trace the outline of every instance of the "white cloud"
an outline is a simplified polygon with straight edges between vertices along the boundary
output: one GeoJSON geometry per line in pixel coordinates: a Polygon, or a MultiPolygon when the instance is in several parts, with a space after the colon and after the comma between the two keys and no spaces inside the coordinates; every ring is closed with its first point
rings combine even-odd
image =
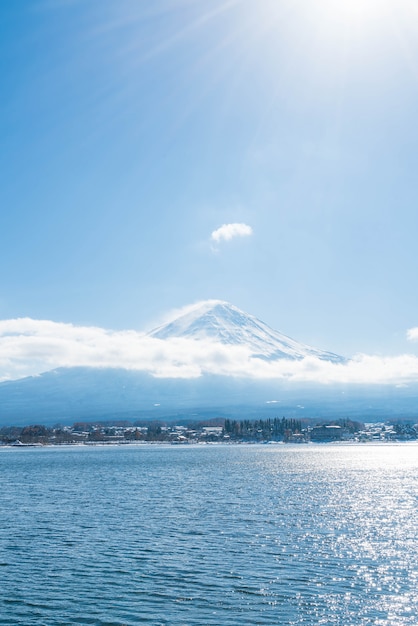
{"type": "Polygon", "coordinates": [[[418,341],[418,327],[414,327],[412,328],[407,330],[407,339],[411,341],[418,341]]]}
{"type": "Polygon", "coordinates": [[[49,321],[24,318],[0,321],[0,380],[14,379],[37,374],[53,368],[67,366],[114,367],[145,371],[158,378],[196,378],[205,373],[265,380],[284,380],[297,382],[375,384],[405,385],[418,381],[418,356],[406,354],[394,357],[381,357],[366,355],[358,355],[346,363],[338,364],[324,361],[311,357],[299,361],[283,360],[269,362],[253,357],[245,346],[231,346],[209,341],[200,341],[184,338],[165,340],[150,337],[136,331],[115,331],[94,327],[87,327],[49,321]]]}
{"type": "Polygon", "coordinates": [[[229,224],[224,224],[220,227],[211,233],[211,240],[217,244],[218,244],[222,241],[228,241],[235,237],[251,236],[253,233],[252,227],[244,223],[231,223],[229,224]]]}

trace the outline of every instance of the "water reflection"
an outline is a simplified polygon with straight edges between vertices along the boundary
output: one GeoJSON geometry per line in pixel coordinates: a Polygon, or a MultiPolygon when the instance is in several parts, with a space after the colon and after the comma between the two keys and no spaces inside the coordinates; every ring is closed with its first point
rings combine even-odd
{"type": "Polygon", "coordinates": [[[0,453],[0,468],[6,485],[15,485],[0,494],[0,561],[3,565],[0,624],[135,624],[239,625],[244,624],[305,624],[386,625],[418,623],[417,560],[418,445],[380,445],[156,447],[99,449],[21,450],[0,453]]]}

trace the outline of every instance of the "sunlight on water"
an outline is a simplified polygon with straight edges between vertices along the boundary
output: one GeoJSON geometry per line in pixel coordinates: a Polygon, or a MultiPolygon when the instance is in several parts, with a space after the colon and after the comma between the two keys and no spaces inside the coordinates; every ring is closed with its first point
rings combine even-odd
{"type": "Polygon", "coordinates": [[[417,560],[418,445],[384,445],[336,446],[217,446],[88,448],[0,450],[0,464],[3,480],[0,515],[0,563],[2,574],[0,624],[45,625],[83,624],[132,625],[140,623],[202,625],[276,624],[413,625],[418,621],[418,571],[417,560]]]}

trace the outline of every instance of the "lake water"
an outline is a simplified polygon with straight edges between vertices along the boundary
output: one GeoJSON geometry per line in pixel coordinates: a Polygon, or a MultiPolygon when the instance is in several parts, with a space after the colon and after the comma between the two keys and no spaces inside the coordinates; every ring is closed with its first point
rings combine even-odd
{"type": "Polygon", "coordinates": [[[1,494],[0,499],[0,624],[29,626],[98,625],[252,625],[335,624],[359,626],[369,624],[397,626],[418,624],[418,446],[414,444],[373,445],[145,446],[0,449],[1,494]]]}

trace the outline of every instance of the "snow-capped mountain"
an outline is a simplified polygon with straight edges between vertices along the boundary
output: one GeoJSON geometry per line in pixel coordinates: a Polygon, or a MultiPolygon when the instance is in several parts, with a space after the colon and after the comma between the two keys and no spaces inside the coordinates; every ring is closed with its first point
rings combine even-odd
{"type": "Polygon", "coordinates": [[[153,368],[131,369],[120,366],[67,366],[45,372],[39,375],[0,383],[0,424],[49,423],[114,419],[193,419],[224,416],[237,418],[285,415],[299,417],[352,416],[358,418],[386,418],[393,415],[416,416],[418,387],[413,385],[400,389],[385,385],[364,385],[339,383],[323,385],[318,381],[293,380],[280,375],[281,365],[287,366],[284,360],[289,358],[298,368],[298,361],[310,356],[332,363],[345,363],[345,358],[300,343],[274,330],[260,320],[223,301],[213,300],[197,304],[182,310],[174,319],[150,332],[149,336],[159,340],[148,344],[168,342],[166,355],[158,344],[155,358],[177,358],[177,343],[183,348],[186,355],[189,348],[196,351],[191,355],[193,361],[200,355],[201,376],[175,378],[170,367],[166,376],[154,376],[153,368]],[[278,376],[264,378],[249,375],[247,369],[242,376],[226,369],[220,372],[205,366],[208,340],[233,347],[231,353],[237,353],[234,346],[245,346],[252,357],[273,361],[273,373],[277,364],[278,376]],[[191,343],[171,342],[173,338],[191,339],[191,343]]]}
{"type": "Polygon", "coordinates": [[[243,345],[250,349],[254,357],[268,360],[283,359],[300,359],[310,356],[335,363],[345,362],[344,358],[330,352],[322,351],[299,342],[271,328],[266,324],[254,316],[246,313],[228,302],[217,300],[208,300],[186,308],[182,314],[169,322],[152,330],[149,335],[160,339],[183,338],[198,340],[211,340],[230,345],[243,345]]]}

